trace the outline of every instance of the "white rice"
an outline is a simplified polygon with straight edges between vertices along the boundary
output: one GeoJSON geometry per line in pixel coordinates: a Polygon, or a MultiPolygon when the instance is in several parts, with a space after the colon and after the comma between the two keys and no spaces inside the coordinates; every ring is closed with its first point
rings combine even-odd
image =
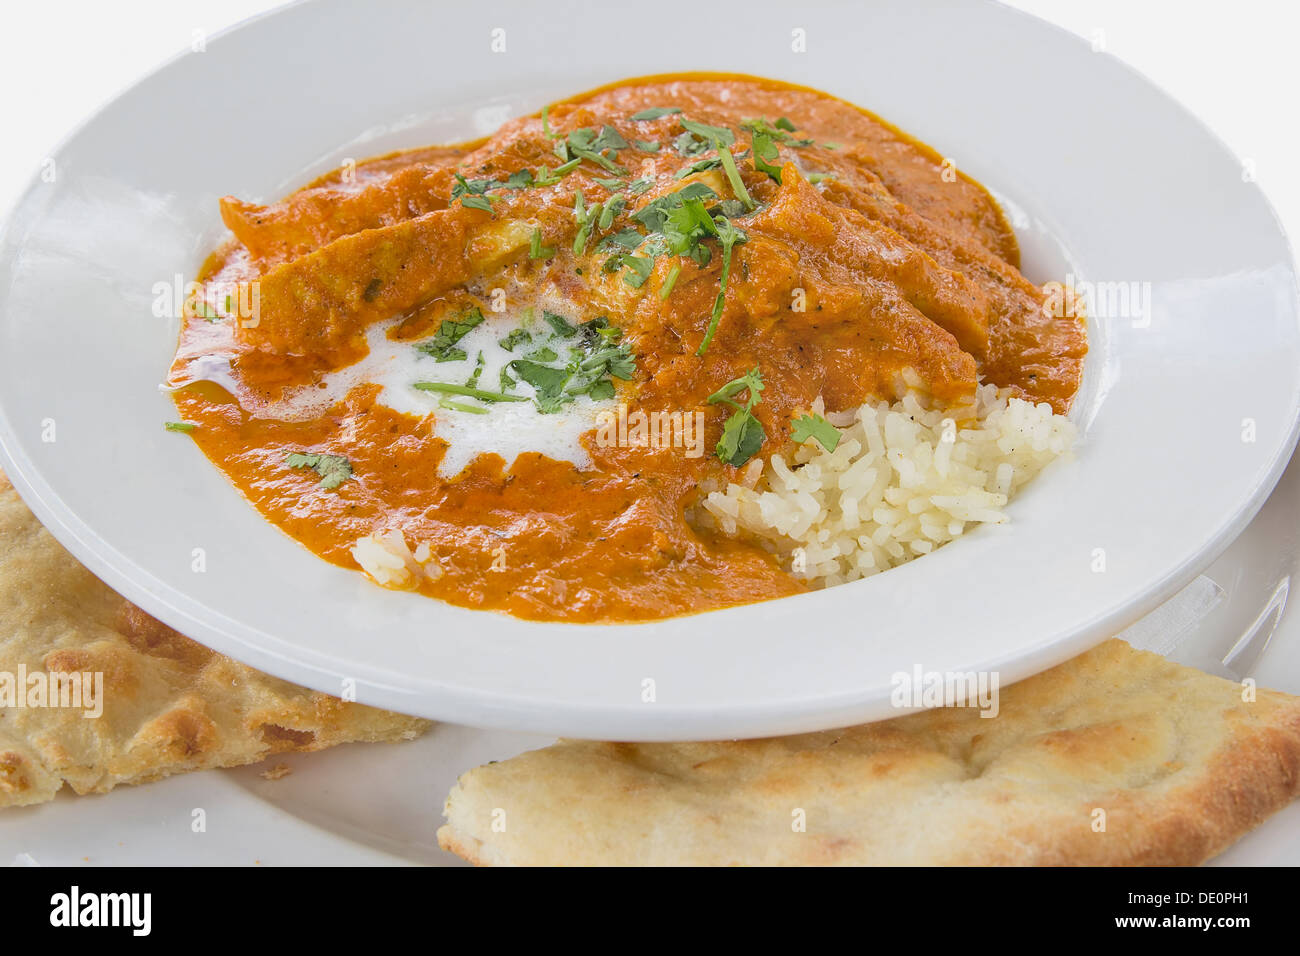
{"type": "Polygon", "coordinates": [[[1076,426],[1045,403],[1034,404],[999,392],[995,385],[980,386],[973,407],[931,409],[920,392],[911,392],[897,402],[867,403],[850,415],[828,416],[842,433],[833,453],[812,439],[798,446],[789,460],[777,454],[765,463],[756,459],[741,473],[741,481],[705,495],[694,519],[730,535],[749,535],[780,556],[784,566],[799,578],[824,587],[868,576],[927,554],[979,524],[1005,522],[1007,500],[1051,462],[1068,454],[1076,436],[1076,426]]]}
{"type": "Polygon", "coordinates": [[[397,589],[415,588],[424,577],[435,581],[442,576],[443,570],[426,542],[419,544],[414,552],[410,550],[402,533],[396,530],[386,530],[358,539],[349,552],[370,577],[382,586],[397,589]]]}

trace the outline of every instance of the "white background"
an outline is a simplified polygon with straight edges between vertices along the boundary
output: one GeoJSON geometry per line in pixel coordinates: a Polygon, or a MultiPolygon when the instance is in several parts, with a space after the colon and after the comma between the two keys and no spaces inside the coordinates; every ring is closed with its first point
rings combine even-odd
{"type": "MultiPolygon", "coordinates": [[[[1300,180],[1296,158],[1300,139],[1291,99],[1300,88],[1300,56],[1293,47],[1293,30],[1300,22],[1296,8],[1279,0],[1236,0],[1232,3],[1114,0],[1017,0],[1012,5],[1078,33],[1133,66],[1197,114],[1251,168],[1292,236],[1300,236],[1300,180]]],[[[210,34],[277,5],[263,0],[45,0],[23,3],[7,0],[0,21],[0,216],[6,211],[57,144],[83,119],[165,60],[188,50],[197,31],[210,34]]],[[[46,812],[44,828],[30,816],[0,833],[1,864],[20,849],[44,862],[230,862],[385,862],[390,847],[351,848],[324,838],[293,800],[313,806],[311,796],[345,804],[347,796],[330,790],[332,780],[357,778],[355,761],[382,760],[384,748],[361,748],[348,754],[322,754],[294,768],[301,794],[291,799],[283,784],[269,784],[252,769],[224,776],[221,804],[240,819],[229,853],[212,856],[213,847],[153,839],[117,840],[122,815],[155,820],[169,808],[180,814],[200,800],[215,799],[211,782],[182,777],[114,796],[112,801],[64,801],[60,818],[46,812]],[[106,831],[114,836],[97,842],[87,835],[106,831]]],[[[416,771],[452,773],[498,755],[472,731],[445,726],[420,743],[430,755],[416,771]]],[[[1295,862],[1300,804],[1234,848],[1223,862],[1295,862]]],[[[420,779],[423,794],[445,794],[451,778],[420,779]]],[[[1068,106],[1060,117],[1042,117],[1068,135],[1068,106]]],[[[367,788],[352,801],[364,808],[372,803],[367,788]]],[[[433,861],[440,857],[431,847],[415,856],[433,861]]]]}

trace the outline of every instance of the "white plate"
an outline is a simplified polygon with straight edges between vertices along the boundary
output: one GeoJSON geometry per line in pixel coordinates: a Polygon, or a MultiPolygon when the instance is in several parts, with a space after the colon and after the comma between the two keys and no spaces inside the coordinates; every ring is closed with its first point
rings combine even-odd
{"type": "Polygon", "coordinates": [[[177,59],[106,107],[57,152],[53,182],[36,181],[10,217],[0,245],[0,437],[5,467],[38,515],[75,554],[114,587],[195,639],[269,672],[335,693],[350,679],[364,702],[480,726],[606,738],[673,739],[793,732],[892,715],[889,675],[902,670],[999,670],[1005,683],[1064,659],[1129,623],[1183,586],[1243,528],[1276,480],[1295,440],[1300,397],[1300,337],[1291,254],[1265,200],[1232,158],[1194,119],[1127,68],[1056,29],[996,5],[806,4],[794,23],[785,4],[692,8],[689,34],[728,42],[683,43],[683,21],[620,7],[581,17],[582,3],[471,5],[326,2],[289,7],[210,41],[205,52],[177,59]],[[1076,414],[1084,433],[1077,460],[1048,472],[1012,504],[1012,519],[876,579],[781,601],[627,628],[537,625],[377,589],[357,574],[324,564],[262,520],[184,438],[162,432],[171,405],[156,389],[170,359],[176,328],[151,314],[155,283],[192,275],[221,232],[215,201],[224,192],[267,201],[348,158],[482,133],[549,100],[628,75],[701,68],[766,74],[819,87],[870,108],[931,144],[1008,200],[1033,278],[1150,283],[1150,323],[1104,315],[1092,324],[1092,354],[1076,414]],[[490,53],[493,29],[504,28],[507,53],[490,53]],[[792,52],[792,30],[806,30],[807,53],[792,52]],[[192,571],[194,549],[204,550],[206,573],[192,571]]]}

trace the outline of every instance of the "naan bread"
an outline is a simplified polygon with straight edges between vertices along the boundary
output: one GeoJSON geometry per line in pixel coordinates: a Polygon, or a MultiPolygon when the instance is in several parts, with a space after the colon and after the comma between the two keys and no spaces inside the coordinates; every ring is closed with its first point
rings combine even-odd
{"type": "Polygon", "coordinates": [[[705,865],[749,864],[1136,865],[1196,864],[1214,855],[1295,797],[1300,787],[1300,698],[1265,690],[1246,703],[1242,687],[1111,640],[1069,662],[1003,690],[999,717],[981,718],[974,708],[944,708],[843,730],[753,741],[675,744],[627,744],[568,741],[465,773],[449,796],[441,846],[479,865],[705,865]],[[807,832],[793,832],[801,813],[807,832]]]}
{"type": "Polygon", "coordinates": [[[140,783],[191,770],[242,765],[288,751],[312,751],[347,742],[411,739],[428,727],[428,722],[350,703],[273,678],[206,649],[145,614],[107,587],[69,555],[39,523],[0,473],[0,676],[42,672],[103,672],[102,716],[86,719],[83,709],[0,706],[0,807],[28,805],[52,799],[65,782],[78,794],[105,792],[123,783],[140,783]]]}

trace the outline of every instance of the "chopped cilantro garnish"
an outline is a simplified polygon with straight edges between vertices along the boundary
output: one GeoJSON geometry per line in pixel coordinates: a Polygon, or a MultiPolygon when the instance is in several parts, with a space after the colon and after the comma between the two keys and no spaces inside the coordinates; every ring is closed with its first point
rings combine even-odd
{"type": "Polygon", "coordinates": [[[626,284],[634,288],[640,288],[648,278],[654,267],[654,259],[648,258],[626,255],[622,259],[622,263],[629,271],[623,277],[626,284]]]}
{"type": "Polygon", "coordinates": [[[626,205],[626,199],[621,195],[616,195],[605,203],[599,219],[598,225],[601,231],[607,231],[612,225],[614,219],[622,212],[626,205]]]}
{"type": "Polygon", "coordinates": [[[634,197],[642,194],[648,191],[654,184],[654,180],[649,177],[643,177],[635,180],[628,187],[628,195],[634,197]]]}
{"type": "Polygon", "coordinates": [[[575,221],[580,225],[574,240],[572,248],[574,255],[581,255],[584,251],[589,240],[591,231],[602,211],[602,203],[596,203],[588,208],[585,204],[584,194],[579,190],[575,195],[574,213],[575,221]]]}
{"type": "Polygon", "coordinates": [[[554,247],[544,246],[542,233],[540,228],[535,227],[532,231],[530,239],[530,259],[548,259],[555,255],[555,251],[554,247]]]}
{"type": "Polygon", "coordinates": [[[680,122],[683,128],[706,141],[723,146],[732,146],[735,141],[735,135],[731,129],[706,124],[684,119],[680,122]]]}
{"type": "Polygon", "coordinates": [[[828,180],[837,180],[836,173],[811,173],[806,176],[807,181],[811,184],[816,184],[828,180]]]}
{"type": "Polygon", "coordinates": [[[480,209],[493,214],[492,198],[486,195],[487,190],[494,188],[503,188],[504,184],[492,179],[482,179],[468,180],[462,175],[456,172],[455,177],[457,181],[451,192],[450,197],[453,202],[459,200],[462,206],[480,209]]]}
{"type": "Polygon", "coordinates": [[[779,152],[771,136],[765,132],[753,131],[751,137],[753,162],[755,169],[766,174],[779,184],[782,182],[779,161],[779,152]]]}
{"type": "Polygon", "coordinates": [[[453,401],[443,398],[439,403],[439,407],[464,412],[476,414],[488,414],[488,410],[479,406],[474,406],[463,403],[453,401]]]}
{"type": "Polygon", "coordinates": [[[558,358],[558,354],[548,346],[543,346],[525,355],[526,359],[539,362],[550,362],[554,361],[558,358]]]}
{"type": "Polygon", "coordinates": [[[557,314],[543,310],[543,319],[557,334],[564,338],[568,338],[572,337],[578,333],[578,329],[568,323],[566,318],[557,314]]]}
{"type": "Polygon", "coordinates": [[[551,130],[549,123],[549,116],[550,104],[544,106],[541,112],[541,118],[544,134],[551,139],[556,139],[558,135],[551,130]]]}
{"type": "Polygon", "coordinates": [[[626,180],[617,178],[607,178],[595,177],[595,181],[612,192],[623,189],[626,185],[626,180]]]}
{"type": "Polygon", "coordinates": [[[638,112],[632,115],[630,119],[637,122],[654,120],[669,115],[680,114],[682,109],[674,107],[653,107],[638,112]]]}
{"type": "Polygon", "coordinates": [[[346,457],[334,455],[310,453],[290,453],[286,460],[289,467],[295,469],[312,469],[320,478],[320,486],[326,490],[333,490],[337,488],[352,476],[353,470],[350,462],[346,457]]]}
{"type": "Polygon", "coordinates": [[[724,424],[722,434],[716,446],[717,457],[725,463],[740,467],[750,460],[761,448],[766,438],[762,425],[752,413],[752,409],[761,401],[761,393],[764,387],[758,367],[748,373],[729,382],[706,399],[709,404],[725,404],[733,409],[733,413],[724,424]],[[743,406],[733,399],[740,391],[747,391],[747,401],[743,406]]]}
{"type": "Polygon", "coordinates": [[[518,190],[534,185],[534,175],[530,169],[525,168],[509,175],[501,188],[518,190]]]}
{"type": "Polygon", "coordinates": [[[646,238],[634,228],[628,227],[617,232],[611,233],[603,237],[597,247],[597,251],[606,252],[616,248],[623,248],[629,250],[635,250],[646,238]]]}
{"type": "Polygon", "coordinates": [[[638,222],[651,232],[663,232],[669,211],[692,199],[710,200],[718,198],[716,193],[704,183],[696,182],[687,185],[681,189],[657,198],[648,203],[638,211],[632,214],[631,218],[638,222]]]}
{"type": "Polygon", "coordinates": [[[725,303],[725,297],[731,265],[732,251],[735,245],[747,241],[747,235],[735,227],[726,217],[719,217],[713,221],[723,252],[723,265],[719,292],[716,298],[706,333],[696,354],[701,356],[707,349],[716,331],[725,303]]]}
{"type": "Polygon", "coordinates": [[[457,361],[466,358],[466,352],[454,347],[468,332],[483,322],[484,318],[479,308],[475,306],[468,311],[453,317],[444,319],[432,338],[415,346],[417,350],[433,358],[438,362],[457,361]]]}
{"type": "Polygon", "coordinates": [[[774,124],[777,128],[790,132],[794,132],[796,128],[792,122],[786,117],[779,117],[774,124]]]}
{"type": "Polygon", "coordinates": [[[451,383],[431,382],[417,382],[412,386],[418,390],[475,398],[480,401],[491,403],[496,402],[524,402],[526,398],[451,383]]]}
{"type": "Polygon", "coordinates": [[[674,174],[674,178],[681,179],[692,174],[720,166],[723,162],[719,156],[702,159],[680,169],[674,174]]]}
{"type": "Polygon", "coordinates": [[[592,145],[593,149],[600,151],[607,150],[619,150],[627,148],[629,144],[626,140],[613,126],[606,124],[602,128],[592,145]]]}
{"type": "Polygon", "coordinates": [[[661,301],[666,301],[670,295],[681,271],[681,267],[680,263],[675,263],[670,269],[658,294],[661,301]]]}
{"type": "Polygon", "coordinates": [[[163,425],[167,431],[187,433],[193,432],[197,427],[194,423],[168,421],[163,425]]]}
{"type": "Polygon", "coordinates": [[[719,156],[731,187],[737,198],[750,210],[754,209],[755,203],[748,192],[740,175],[733,156],[729,148],[724,146],[719,148],[719,156]]]}
{"type": "Polygon", "coordinates": [[[474,368],[466,383],[467,387],[476,388],[485,364],[484,354],[480,351],[477,355],[474,368]]]}
{"type": "Polygon", "coordinates": [[[772,140],[796,148],[803,148],[814,144],[811,138],[796,138],[789,135],[793,128],[789,121],[785,120],[785,126],[780,119],[776,124],[769,123],[766,119],[758,118],[744,121],[740,126],[753,132],[765,135],[772,140]]]}
{"type": "Polygon", "coordinates": [[[639,150],[648,153],[658,153],[661,147],[659,141],[635,139],[632,144],[639,150]]]}
{"type": "Polygon", "coordinates": [[[553,364],[560,358],[554,349],[545,347],[509,363],[507,369],[535,390],[534,400],[541,413],[555,413],[582,394],[596,399],[613,397],[615,393],[611,378],[630,379],[635,370],[635,356],[629,347],[619,342],[622,333],[602,317],[574,326],[561,316],[544,312],[544,318],[560,336],[573,341],[567,361],[562,365],[553,364]]]}
{"type": "Polygon", "coordinates": [[[581,158],[575,158],[552,169],[542,167],[533,182],[534,186],[549,186],[558,183],[569,173],[578,167],[581,162],[581,158]]]}
{"type": "Polygon", "coordinates": [[[792,439],[798,443],[803,443],[814,438],[827,452],[833,452],[838,444],[841,434],[837,428],[820,415],[812,414],[807,414],[793,420],[792,425],[792,439]]]}
{"type": "Polygon", "coordinates": [[[531,335],[522,328],[516,328],[509,333],[499,341],[500,347],[507,351],[513,351],[516,347],[531,343],[531,335]]]}
{"type": "Polygon", "coordinates": [[[679,135],[673,140],[673,147],[680,156],[689,158],[705,151],[710,147],[709,141],[701,138],[687,130],[679,135]]]}
{"type": "Polygon", "coordinates": [[[512,371],[535,389],[535,400],[539,410],[545,413],[553,413],[566,403],[563,396],[564,388],[573,373],[564,368],[559,368],[528,360],[515,360],[509,364],[512,371]]]}
{"type": "Polygon", "coordinates": [[[478,209],[494,214],[491,197],[475,195],[465,195],[460,198],[461,206],[478,209]]]}
{"type": "Polygon", "coordinates": [[[626,170],[602,154],[604,150],[616,151],[628,147],[627,141],[611,126],[605,125],[599,133],[587,128],[578,129],[570,133],[565,141],[565,147],[569,155],[588,160],[612,172],[624,175],[628,174],[626,170]]]}

